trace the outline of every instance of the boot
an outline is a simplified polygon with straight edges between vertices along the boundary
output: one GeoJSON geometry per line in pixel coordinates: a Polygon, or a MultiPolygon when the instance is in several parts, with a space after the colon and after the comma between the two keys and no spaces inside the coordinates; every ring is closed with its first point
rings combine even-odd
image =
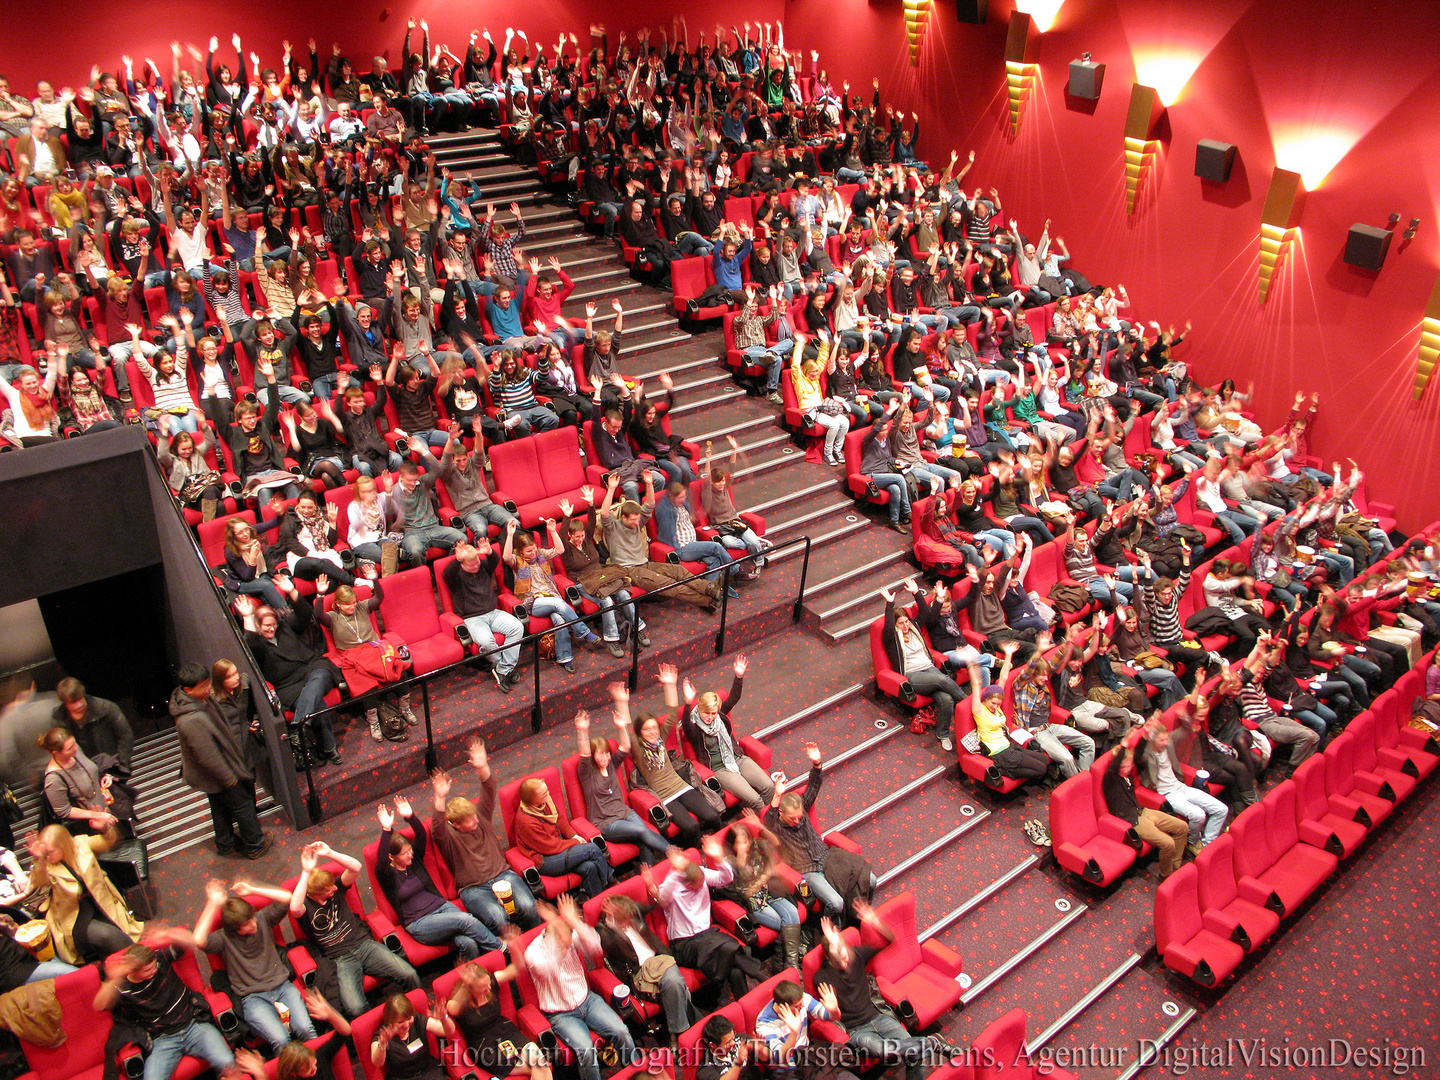
{"type": "Polygon", "coordinates": [[[412,727],[418,725],[420,721],[418,716],[413,711],[411,705],[411,695],[408,690],[400,695],[398,703],[399,708],[407,724],[412,727]]]}
{"type": "Polygon", "coordinates": [[[387,540],[381,543],[381,577],[389,576],[395,573],[397,569],[399,556],[399,546],[396,542],[387,540]]]}
{"type": "Polygon", "coordinates": [[[295,769],[297,773],[304,771],[307,761],[303,725],[297,724],[290,724],[287,739],[291,748],[295,769]]]}
{"type": "Polygon", "coordinates": [[[382,741],[383,737],[379,721],[378,708],[367,708],[365,713],[370,735],[374,741],[378,742],[382,741]]]}
{"type": "Polygon", "coordinates": [[[216,514],[218,504],[218,500],[211,498],[204,498],[201,502],[202,521],[208,522],[212,520],[216,514]]]}
{"type": "Polygon", "coordinates": [[[783,967],[800,970],[802,962],[802,927],[798,924],[782,925],[780,932],[780,941],[783,967]]]}

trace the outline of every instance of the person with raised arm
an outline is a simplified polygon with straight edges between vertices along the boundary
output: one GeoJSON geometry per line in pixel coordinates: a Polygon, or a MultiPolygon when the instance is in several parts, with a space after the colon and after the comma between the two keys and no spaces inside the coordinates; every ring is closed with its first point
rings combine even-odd
{"type": "Polygon", "coordinates": [[[379,942],[353,908],[347,894],[354,885],[363,866],[351,856],[336,852],[321,840],[305,845],[300,854],[301,871],[289,900],[289,912],[324,957],[335,964],[343,1014],[352,1019],[368,1009],[362,982],[366,974],[388,981],[402,993],[419,987],[418,975],[410,964],[379,942]],[[338,879],[331,870],[318,867],[321,858],[331,859],[342,868],[338,879]]]}
{"type": "Polygon", "coordinates": [[[764,770],[744,752],[734,732],[730,714],[741,698],[743,680],[748,668],[748,658],[740,653],[732,664],[734,678],[729,693],[723,697],[712,690],[696,696],[695,688],[688,678],[683,683],[685,709],[682,715],[682,730],[700,761],[710,769],[721,786],[749,809],[760,812],[769,804],[773,795],[774,784],[764,770]]]}
{"type": "Polygon", "coordinates": [[[394,993],[385,1000],[381,1015],[381,1022],[374,1035],[369,1050],[371,1064],[384,1076],[397,1078],[404,1077],[414,1080],[442,1080],[447,1075],[441,1063],[430,1051],[428,1035],[446,1040],[455,1038],[457,1031],[456,1024],[449,1014],[445,1003],[436,999],[422,1019],[404,993],[394,993]]]}
{"type": "MultiPolygon", "coordinates": [[[[631,725],[618,710],[611,714],[616,728],[616,747],[612,753],[609,741],[602,735],[592,735],[590,715],[583,709],[577,712],[574,720],[579,756],[577,774],[584,802],[586,818],[607,842],[637,844],[645,862],[652,865],[664,858],[668,848],[667,841],[627,805],[618,776],[631,750],[631,725]]],[[[629,689],[622,681],[609,687],[612,697],[619,695],[628,703],[629,689]]]]}
{"type": "Polygon", "coordinates": [[[445,1005],[447,1013],[454,1019],[467,1048],[473,1055],[473,1062],[490,1077],[521,1076],[534,1080],[552,1080],[553,1074],[542,1050],[503,1015],[500,1000],[500,986],[513,981],[518,971],[513,962],[494,974],[480,964],[461,965],[445,1005]]]}
{"type": "Polygon", "coordinates": [[[1012,739],[1007,732],[1010,722],[1003,712],[1004,687],[1012,668],[1014,655],[1019,647],[1019,642],[1009,641],[1003,644],[1003,664],[992,685],[982,687],[978,669],[975,665],[969,665],[973,720],[984,753],[989,756],[1002,776],[1017,779],[1037,779],[1044,776],[1051,761],[1045,753],[1025,748],[1012,739]]]}

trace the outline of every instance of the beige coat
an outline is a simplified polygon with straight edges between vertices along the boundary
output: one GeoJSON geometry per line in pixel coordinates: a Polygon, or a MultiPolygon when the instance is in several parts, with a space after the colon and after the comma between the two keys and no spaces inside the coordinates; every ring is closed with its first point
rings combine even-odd
{"type": "Polygon", "coordinates": [[[81,880],[103,913],[134,941],[138,941],[144,926],[133,918],[123,898],[105,873],[94,855],[95,848],[106,843],[101,836],[78,836],[74,838],[77,864],[73,867],[63,863],[52,866],[37,863],[34,873],[36,885],[49,884],[50,896],[45,905],[44,915],[51,932],[57,958],[71,964],[83,963],[73,937],[81,896],[81,880]]]}

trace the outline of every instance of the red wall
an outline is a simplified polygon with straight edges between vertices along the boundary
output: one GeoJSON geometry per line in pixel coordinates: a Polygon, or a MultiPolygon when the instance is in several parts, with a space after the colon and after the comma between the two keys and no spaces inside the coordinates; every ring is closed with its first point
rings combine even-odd
{"type": "MultiPolygon", "coordinates": [[[[1353,455],[1365,471],[1370,497],[1399,504],[1401,524],[1414,529],[1440,517],[1440,378],[1417,404],[1411,396],[1419,324],[1440,263],[1440,12],[1434,5],[1367,5],[1364,12],[1341,0],[1191,2],[1187,0],[1067,0],[1039,44],[1039,77],[1015,139],[1009,135],[1002,59],[1010,3],[992,0],[986,26],[958,24],[953,3],[936,0],[923,41],[919,69],[910,67],[899,4],[840,0],[788,0],[786,29],[797,43],[821,39],[832,78],[867,84],[877,74],[887,97],[922,116],[921,152],[936,161],[954,147],[977,150],[977,164],[965,184],[999,188],[1006,213],[1034,234],[1049,216],[1084,271],[1096,281],[1125,283],[1142,317],[1196,324],[1189,355],[1207,378],[1255,378],[1258,419],[1267,426],[1282,420],[1298,387],[1321,392],[1314,446],[1328,455],[1353,455]],[[1305,198],[1298,237],[1263,306],[1257,300],[1259,223],[1279,144],[1332,132],[1347,152],[1305,198]],[[1192,55],[1195,72],[1166,110],[1162,148],[1135,215],[1125,214],[1123,127],[1138,60],[1192,55]],[[1397,231],[1383,270],[1373,275],[1341,261],[1347,230],[1355,222],[1384,225],[1392,211],[1422,224],[1408,246],[1397,231]],[[1102,97],[1092,113],[1066,107],[1067,64],[1087,50],[1107,66],[1102,97]],[[1211,185],[1193,175],[1194,144],[1201,138],[1238,144],[1239,159],[1227,185],[1211,185]]],[[[1282,154],[1280,165],[1306,172],[1282,154]]]]}
{"type": "MultiPolygon", "coordinates": [[[[1341,0],[1208,0],[1066,0],[1039,43],[1039,77],[1016,138],[1008,134],[1002,57],[1010,0],[991,0],[988,24],[960,25],[949,0],[933,4],[918,69],[909,65],[899,0],[765,0],[757,7],[700,0],[686,5],[693,33],[721,18],[784,18],[792,46],[821,48],[831,74],[860,86],[879,76],[887,98],[922,115],[922,152],[934,159],[954,148],[977,150],[977,164],[966,184],[998,187],[1006,210],[1032,232],[1048,216],[1084,271],[1098,282],[1125,282],[1142,317],[1196,322],[1189,357],[1208,378],[1255,378],[1259,419],[1268,427],[1282,419],[1297,387],[1321,392],[1315,445],[1329,456],[1352,453],[1367,473],[1371,497],[1399,504],[1402,524],[1413,529],[1440,516],[1440,385],[1417,404],[1410,398],[1419,325],[1440,261],[1440,9],[1428,3],[1357,7],[1341,0]],[[1316,135],[1334,135],[1344,155],[1305,198],[1299,234],[1264,306],[1256,302],[1260,213],[1280,146],[1316,135]],[[1165,113],[1162,147],[1136,214],[1125,213],[1122,136],[1130,90],[1140,62],[1181,56],[1198,65],[1165,113]],[[1407,245],[1398,234],[1379,275],[1348,268],[1341,259],[1347,228],[1356,221],[1382,226],[1391,212],[1422,219],[1419,234],[1407,245]],[[1086,49],[1108,66],[1102,99],[1090,112],[1067,107],[1064,91],[1068,63],[1086,49]],[[1226,185],[1210,185],[1193,176],[1194,145],[1202,137],[1232,142],[1241,148],[1234,174],[1226,185]]],[[[211,27],[189,2],[146,4],[143,24],[88,2],[67,7],[67,33],[30,41],[5,60],[13,87],[26,90],[42,74],[65,83],[84,79],[92,58],[113,69],[121,51],[167,63],[171,37],[203,45],[211,27]]],[[[319,0],[306,9],[303,23],[288,24],[278,3],[240,8],[232,15],[246,45],[274,64],[283,36],[301,45],[312,27],[346,26],[342,44],[351,56],[398,55],[406,14],[428,17],[437,39],[459,54],[472,26],[463,7],[432,2],[390,10],[374,0],[319,0]]],[[[577,1],[542,5],[499,0],[485,11],[492,33],[502,40],[507,20],[516,20],[543,41],[598,17],[611,31],[669,19],[675,6],[650,0],[615,7],[577,1]]],[[[324,54],[335,34],[315,30],[324,54]]]]}

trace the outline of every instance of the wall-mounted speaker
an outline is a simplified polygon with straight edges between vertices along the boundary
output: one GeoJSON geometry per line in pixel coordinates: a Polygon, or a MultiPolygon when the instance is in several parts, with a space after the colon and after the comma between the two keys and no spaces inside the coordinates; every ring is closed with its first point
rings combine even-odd
{"type": "Polygon", "coordinates": [[[988,12],[988,0],[957,0],[957,17],[959,22],[976,25],[985,24],[988,12]]]}
{"type": "Polygon", "coordinates": [[[1076,60],[1070,63],[1067,91],[1070,96],[1079,99],[1095,101],[1100,97],[1105,71],[1105,64],[1091,61],[1076,60]]]}
{"type": "Polygon", "coordinates": [[[1223,183],[1229,180],[1237,150],[1236,145],[1210,140],[1200,140],[1197,144],[1195,175],[1207,180],[1223,183]]]}
{"type": "Polygon", "coordinates": [[[1393,234],[1390,230],[1358,223],[1349,229],[1344,255],[1344,260],[1347,264],[1374,271],[1380,270],[1387,255],[1393,234]]]}

